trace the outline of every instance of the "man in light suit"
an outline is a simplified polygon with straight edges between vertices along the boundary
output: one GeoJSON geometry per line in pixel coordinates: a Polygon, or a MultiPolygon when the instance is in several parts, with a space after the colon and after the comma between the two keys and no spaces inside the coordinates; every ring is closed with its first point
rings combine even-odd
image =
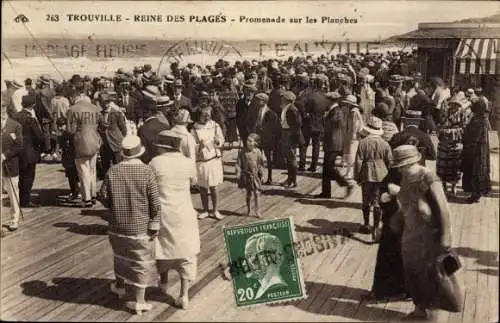
{"type": "Polygon", "coordinates": [[[19,157],[23,150],[23,140],[22,125],[8,116],[7,106],[2,106],[1,111],[2,132],[1,133],[1,145],[2,149],[1,158],[2,165],[1,170],[2,182],[3,186],[8,193],[11,212],[11,220],[7,226],[8,230],[11,231],[17,230],[18,226],[20,213],[19,198],[19,157]]]}
{"type": "Polygon", "coordinates": [[[112,164],[117,164],[122,160],[121,153],[121,143],[127,132],[125,117],[121,111],[111,108],[112,97],[113,93],[108,93],[104,92],[99,94],[99,99],[102,110],[102,118],[98,129],[101,137],[102,143],[100,150],[100,153],[103,170],[103,174],[106,174],[112,164]]]}
{"type": "Polygon", "coordinates": [[[88,97],[84,95],[85,89],[83,82],[77,81],[75,85],[75,91],[73,94],[73,100],[74,104],[70,107],[67,113],[67,128],[70,133],[74,135],[75,157],[75,162],[81,186],[83,207],[91,207],[96,204],[97,188],[97,174],[96,169],[97,155],[100,149],[101,143],[101,138],[97,130],[102,118],[100,109],[96,106],[89,102],[88,97]]]}

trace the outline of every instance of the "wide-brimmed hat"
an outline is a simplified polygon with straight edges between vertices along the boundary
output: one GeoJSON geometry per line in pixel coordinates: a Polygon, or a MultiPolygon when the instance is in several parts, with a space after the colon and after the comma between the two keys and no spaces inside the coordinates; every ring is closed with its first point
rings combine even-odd
{"type": "Polygon", "coordinates": [[[422,116],[422,111],[416,110],[407,110],[405,114],[402,118],[405,119],[421,120],[425,120],[424,119],[422,116]]]}
{"type": "Polygon", "coordinates": [[[174,87],[184,87],[183,81],[180,79],[176,79],[174,82],[174,87]]]}
{"type": "Polygon", "coordinates": [[[175,82],[175,78],[174,75],[168,74],[169,75],[165,75],[165,82],[169,84],[171,84],[175,82]]]}
{"type": "Polygon", "coordinates": [[[360,106],[358,105],[356,96],[349,94],[342,100],[342,103],[350,105],[356,107],[360,106]]]}
{"type": "Polygon", "coordinates": [[[341,99],[342,97],[339,93],[335,91],[336,92],[327,92],[325,95],[327,98],[333,101],[337,101],[341,99]]]}
{"type": "Polygon", "coordinates": [[[134,135],[128,135],[122,140],[121,147],[121,156],[126,159],[136,158],[139,157],[145,153],[145,149],[141,142],[141,140],[138,136],[134,135]]]}
{"type": "Polygon", "coordinates": [[[165,96],[158,96],[156,100],[156,107],[158,108],[162,108],[170,106],[174,104],[174,101],[169,98],[171,97],[165,96]]]}
{"type": "Polygon", "coordinates": [[[177,133],[173,131],[169,130],[164,130],[159,133],[156,140],[153,144],[158,147],[173,149],[179,149],[180,145],[181,139],[177,133]]]}
{"type": "Polygon", "coordinates": [[[18,89],[23,87],[23,85],[17,81],[15,80],[14,79],[11,83],[13,87],[17,88],[18,89]]]}
{"type": "Polygon", "coordinates": [[[382,128],[382,121],[379,117],[371,116],[367,122],[366,126],[363,127],[363,131],[366,133],[376,135],[383,135],[384,132],[382,128]]]}
{"type": "Polygon", "coordinates": [[[99,101],[104,102],[102,103],[110,102],[115,100],[117,95],[116,92],[104,91],[105,92],[100,92],[98,96],[99,101]]]}
{"type": "Polygon", "coordinates": [[[50,76],[46,75],[42,75],[39,77],[39,81],[43,84],[45,85],[49,85],[50,83],[50,76]]]}
{"type": "Polygon", "coordinates": [[[268,101],[269,97],[266,93],[261,92],[261,93],[256,94],[255,97],[257,99],[262,100],[266,102],[268,101]]]}
{"type": "Polygon", "coordinates": [[[387,103],[383,102],[379,102],[375,107],[372,113],[376,116],[382,118],[383,118],[387,116],[392,115],[393,111],[392,111],[387,103]]]}
{"type": "Polygon", "coordinates": [[[419,152],[416,146],[412,145],[401,145],[393,150],[393,164],[390,166],[393,168],[397,168],[408,165],[412,164],[417,163],[421,160],[422,156],[419,152]]]}
{"type": "Polygon", "coordinates": [[[174,123],[179,124],[184,124],[182,125],[188,124],[192,122],[189,111],[183,108],[182,108],[180,109],[179,109],[174,117],[174,123]]]}
{"type": "Polygon", "coordinates": [[[294,93],[290,91],[287,91],[282,94],[283,99],[287,100],[285,101],[291,101],[289,102],[295,101],[296,97],[294,93]]]}
{"type": "Polygon", "coordinates": [[[389,83],[396,84],[402,83],[404,79],[401,75],[395,74],[393,75],[391,75],[389,79],[389,83]]]}
{"type": "Polygon", "coordinates": [[[148,85],[142,92],[145,96],[151,99],[156,101],[158,96],[160,96],[160,91],[157,86],[152,85],[148,85]]]}

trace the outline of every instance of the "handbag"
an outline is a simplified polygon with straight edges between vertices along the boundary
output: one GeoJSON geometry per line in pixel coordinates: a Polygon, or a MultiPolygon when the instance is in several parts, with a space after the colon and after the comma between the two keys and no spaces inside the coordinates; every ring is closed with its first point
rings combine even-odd
{"type": "Polygon", "coordinates": [[[462,265],[458,256],[455,252],[449,250],[438,257],[435,266],[436,275],[435,277],[438,290],[436,296],[435,306],[441,309],[452,312],[462,312],[465,296],[465,289],[463,285],[459,280],[457,276],[458,271],[461,269],[462,265]]]}

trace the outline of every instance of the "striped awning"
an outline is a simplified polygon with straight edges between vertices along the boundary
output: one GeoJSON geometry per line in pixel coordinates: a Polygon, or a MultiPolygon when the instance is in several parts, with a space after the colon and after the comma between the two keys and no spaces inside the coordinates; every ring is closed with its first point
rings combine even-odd
{"type": "Polygon", "coordinates": [[[497,47],[500,43],[499,39],[462,39],[458,47],[455,55],[457,64],[458,74],[500,74],[500,48],[497,47]]]}

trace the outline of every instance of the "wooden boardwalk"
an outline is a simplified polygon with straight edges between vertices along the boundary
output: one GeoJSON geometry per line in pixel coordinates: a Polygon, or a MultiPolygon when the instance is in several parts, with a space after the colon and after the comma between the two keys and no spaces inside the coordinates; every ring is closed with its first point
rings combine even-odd
{"type": "MultiPolygon", "coordinates": [[[[222,233],[222,226],[255,221],[242,215],[245,211],[245,194],[236,188],[234,173],[235,150],[224,153],[226,180],[221,187],[221,213],[227,216],[221,221],[206,219],[200,221],[201,247],[198,277],[190,292],[192,299],[189,310],[180,310],[173,306],[173,297],[162,295],[157,287],[148,288],[147,297],[154,305],[153,310],[142,316],[136,316],[125,310],[109,291],[109,284],[113,279],[111,250],[106,234],[106,210],[99,205],[91,209],[81,209],[58,204],[56,196],[68,193],[66,179],[60,165],[42,164],[38,166],[34,191],[36,201],[44,206],[38,209],[25,211],[25,219],[20,230],[1,239],[1,320],[82,321],[375,321],[397,320],[412,310],[412,302],[398,302],[371,304],[360,303],[360,295],[371,287],[377,247],[369,242],[371,236],[355,233],[362,218],[360,207],[361,195],[359,188],[348,200],[312,200],[306,195],[319,193],[321,184],[320,174],[306,174],[298,178],[298,188],[294,191],[286,191],[279,187],[267,187],[262,199],[262,213],[265,218],[293,216],[298,240],[314,234],[330,234],[336,229],[345,229],[354,233],[340,240],[337,247],[302,258],[303,275],[309,297],[299,302],[279,305],[265,305],[249,308],[236,308],[231,283],[221,277],[218,265],[227,262],[222,233]]],[[[457,200],[451,203],[454,246],[464,262],[462,274],[466,288],[465,310],[461,313],[439,312],[439,322],[497,322],[498,317],[499,179],[498,154],[492,154],[494,188],[491,196],[481,200],[480,204],[470,205],[457,200]]],[[[179,288],[177,273],[171,272],[171,295],[177,296],[179,288]]],[[[287,175],[276,169],[274,179],[280,182],[287,175]]],[[[334,187],[334,195],[342,195],[344,190],[334,187]]],[[[199,195],[194,195],[195,207],[200,207],[199,195]]]]}

